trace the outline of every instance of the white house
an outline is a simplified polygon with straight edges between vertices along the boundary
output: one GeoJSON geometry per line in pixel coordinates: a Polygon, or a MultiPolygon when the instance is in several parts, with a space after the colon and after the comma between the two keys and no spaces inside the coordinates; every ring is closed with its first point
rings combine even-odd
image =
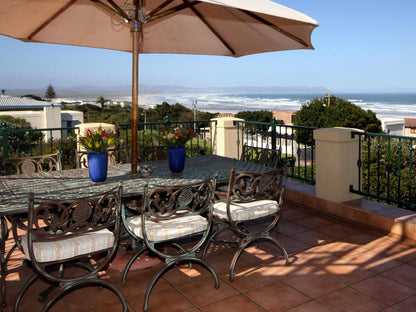
{"type": "Polygon", "coordinates": [[[405,122],[404,118],[393,118],[388,117],[384,118],[380,118],[382,129],[386,134],[393,135],[404,136],[405,134],[405,122]]]}
{"type": "MultiPolygon", "coordinates": [[[[16,118],[20,118],[24,119],[31,124],[32,128],[42,129],[45,128],[53,128],[72,127],[77,125],[83,123],[83,113],[78,111],[71,111],[69,110],[61,111],[62,105],[54,103],[35,100],[31,98],[26,98],[14,97],[6,95],[0,95],[0,115],[8,115],[16,118]]],[[[61,138],[61,131],[54,131],[51,135],[55,138],[61,138]]],[[[45,140],[50,139],[50,133],[46,133],[45,140]]]]}

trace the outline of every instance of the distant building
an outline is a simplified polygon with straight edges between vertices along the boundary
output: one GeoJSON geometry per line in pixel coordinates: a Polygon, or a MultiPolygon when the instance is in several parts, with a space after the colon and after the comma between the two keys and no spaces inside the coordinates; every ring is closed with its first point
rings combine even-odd
{"type": "Polygon", "coordinates": [[[277,120],[283,120],[284,124],[287,125],[292,125],[293,123],[294,117],[296,113],[295,111],[273,111],[273,117],[277,120]]]}
{"type": "Polygon", "coordinates": [[[232,117],[236,116],[235,115],[235,113],[220,113],[218,114],[217,114],[216,118],[232,117]]]}
{"type": "MultiPolygon", "coordinates": [[[[42,101],[38,101],[30,98],[21,98],[4,95],[0,95],[0,115],[8,115],[16,118],[20,118],[24,119],[31,124],[32,128],[42,129],[43,128],[52,128],[73,127],[79,124],[83,123],[83,113],[78,111],[71,111],[69,110],[61,111],[62,105],[54,103],[42,101]]],[[[55,138],[61,138],[61,131],[53,131],[52,136],[55,138]]],[[[51,134],[49,132],[44,136],[46,141],[50,138],[51,134]]],[[[67,136],[64,132],[63,137],[67,136]]]]}
{"type": "Polygon", "coordinates": [[[416,118],[404,118],[405,122],[405,136],[415,136],[416,138],[416,118]]]}
{"type": "Polygon", "coordinates": [[[404,136],[405,134],[405,120],[402,118],[380,118],[382,129],[386,134],[393,135],[404,136]]]}

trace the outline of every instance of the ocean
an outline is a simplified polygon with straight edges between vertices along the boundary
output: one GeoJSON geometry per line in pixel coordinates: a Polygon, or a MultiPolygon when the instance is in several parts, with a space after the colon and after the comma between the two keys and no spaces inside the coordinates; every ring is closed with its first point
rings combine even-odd
{"type": "MultiPolygon", "coordinates": [[[[236,94],[196,93],[182,93],[178,94],[153,94],[141,95],[139,101],[139,105],[146,105],[147,107],[165,102],[172,104],[178,103],[193,109],[192,103],[196,100],[197,106],[197,110],[224,113],[228,112],[233,113],[241,111],[269,110],[274,111],[296,111],[300,109],[302,105],[307,103],[317,97],[323,97],[328,94],[288,94],[284,93],[280,94],[246,94],[240,93],[236,94]]],[[[416,118],[416,93],[374,93],[370,94],[358,93],[334,93],[330,95],[345,99],[359,106],[365,110],[371,110],[380,118],[394,117],[401,118],[416,118]]]]}

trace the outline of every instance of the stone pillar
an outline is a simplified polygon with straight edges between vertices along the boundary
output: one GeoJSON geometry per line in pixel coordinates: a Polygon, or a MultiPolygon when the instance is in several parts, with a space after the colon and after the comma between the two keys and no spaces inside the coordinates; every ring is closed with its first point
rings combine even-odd
{"type": "Polygon", "coordinates": [[[354,189],[358,189],[358,180],[359,174],[357,166],[359,147],[359,136],[351,137],[351,131],[362,131],[360,130],[345,128],[324,128],[315,130],[314,132],[316,159],[316,196],[334,202],[342,202],[361,198],[361,196],[349,192],[350,185],[354,185],[354,189]]]}
{"type": "Polygon", "coordinates": [[[212,153],[217,155],[222,156],[233,158],[238,158],[239,152],[237,146],[238,135],[237,130],[237,126],[233,125],[234,120],[244,120],[232,117],[221,117],[219,118],[213,118],[216,122],[216,128],[213,129],[212,140],[212,153]]]}
{"type": "MultiPolygon", "coordinates": [[[[44,123],[43,127],[46,128],[60,128],[62,127],[61,120],[61,110],[60,106],[56,106],[50,105],[52,106],[45,106],[43,110],[44,110],[44,123]]],[[[60,139],[61,137],[61,132],[60,130],[56,130],[51,132],[46,130],[45,135],[45,140],[47,141],[50,139],[52,134],[53,139],[60,139]]]]}

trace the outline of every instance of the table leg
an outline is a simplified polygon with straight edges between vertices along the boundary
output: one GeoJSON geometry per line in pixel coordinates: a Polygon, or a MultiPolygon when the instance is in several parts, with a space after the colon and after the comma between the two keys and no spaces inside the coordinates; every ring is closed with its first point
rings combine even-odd
{"type": "Polygon", "coordinates": [[[6,218],[2,215],[0,218],[0,226],[1,230],[0,245],[1,271],[0,282],[1,296],[0,300],[1,304],[1,308],[6,306],[6,281],[7,267],[7,263],[8,257],[5,256],[5,247],[9,232],[6,218]]]}

